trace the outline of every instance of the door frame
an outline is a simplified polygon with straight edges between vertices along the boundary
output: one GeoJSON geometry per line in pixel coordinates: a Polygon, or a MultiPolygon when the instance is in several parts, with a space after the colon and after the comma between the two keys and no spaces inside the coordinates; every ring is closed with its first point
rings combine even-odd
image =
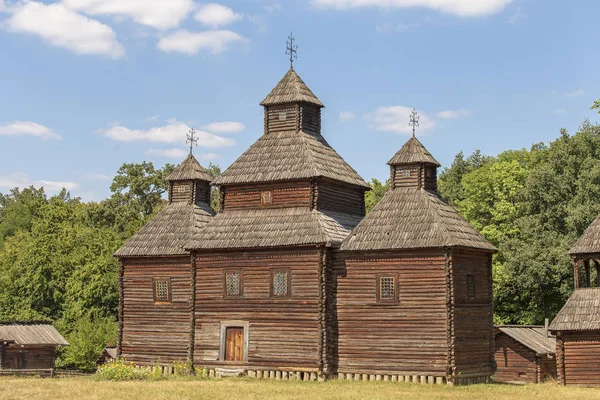
{"type": "Polygon", "coordinates": [[[227,363],[235,364],[246,363],[248,359],[249,326],[249,321],[233,320],[220,321],[220,336],[219,357],[219,361],[227,363]],[[243,329],[243,335],[244,339],[243,346],[243,361],[225,361],[226,344],[227,328],[239,328],[243,329]]]}

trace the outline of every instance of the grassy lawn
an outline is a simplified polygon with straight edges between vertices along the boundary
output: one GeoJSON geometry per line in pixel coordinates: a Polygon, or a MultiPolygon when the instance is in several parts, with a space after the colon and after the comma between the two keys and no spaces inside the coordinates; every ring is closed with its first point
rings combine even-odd
{"type": "Polygon", "coordinates": [[[292,399],[303,400],[326,399],[464,399],[524,400],[529,399],[561,400],[580,399],[600,399],[600,389],[561,387],[554,383],[535,385],[516,386],[493,384],[456,387],[420,385],[407,383],[330,381],[325,383],[313,382],[276,381],[237,378],[233,379],[196,380],[188,378],[160,381],[112,382],[98,381],[91,377],[47,379],[0,377],[0,399],[29,399],[60,400],[103,399],[111,400],[124,399],[209,399],[213,400],[248,399],[264,400],[275,399],[292,399]]]}

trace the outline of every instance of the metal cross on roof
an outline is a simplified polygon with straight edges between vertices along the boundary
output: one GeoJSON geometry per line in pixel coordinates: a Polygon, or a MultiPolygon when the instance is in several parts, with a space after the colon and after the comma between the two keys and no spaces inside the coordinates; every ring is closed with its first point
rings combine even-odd
{"type": "Polygon", "coordinates": [[[286,55],[290,55],[290,68],[294,69],[293,68],[293,61],[297,59],[297,50],[298,46],[294,44],[295,39],[293,36],[292,32],[291,32],[286,43],[286,55]]]}
{"type": "Polygon", "coordinates": [[[419,116],[415,108],[414,107],[410,114],[409,126],[413,127],[412,128],[412,132],[414,138],[415,136],[415,131],[417,126],[418,128],[419,124],[419,116]]]}
{"type": "Polygon", "coordinates": [[[195,130],[192,128],[186,136],[186,144],[189,143],[190,145],[190,154],[192,154],[192,152],[193,146],[197,146],[198,142],[198,138],[197,138],[195,130]]]}

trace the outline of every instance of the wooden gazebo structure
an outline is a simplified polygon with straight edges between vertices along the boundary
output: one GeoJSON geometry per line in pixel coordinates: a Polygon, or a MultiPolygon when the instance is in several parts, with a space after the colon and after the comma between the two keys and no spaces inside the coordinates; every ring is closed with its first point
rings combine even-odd
{"type": "Polygon", "coordinates": [[[559,382],[564,385],[600,386],[600,239],[600,215],[590,225],[568,253],[573,257],[575,291],[552,322],[549,328],[556,334],[557,342],[557,368],[559,382]],[[595,269],[596,279],[592,279],[592,268],[595,269]]]}

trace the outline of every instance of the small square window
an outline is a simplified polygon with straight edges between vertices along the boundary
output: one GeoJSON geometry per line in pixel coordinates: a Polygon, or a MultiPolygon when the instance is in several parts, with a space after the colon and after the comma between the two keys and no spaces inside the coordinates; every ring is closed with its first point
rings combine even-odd
{"type": "Polygon", "coordinates": [[[242,297],[242,280],[241,271],[237,270],[233,271],[225,271],[225,297],[242,297]]]}
{"type": "Polygon", "coordinates": [[[264,191],[262,192],[261,193],[261,205],[271,205],[272,203],[272,192],[270,191],[264,191]]]}
{"type": "Polygon", "coordinates": [[[399,171],[399,176],[402,178],[410,178],[411,174],[411,171],[408,169],[404,169],[399,171]]]}
{"type": "Polygon", "coordinates": [[[394,303],[398,301],[398,275],[386,275],[388,274],[378,276],[377,287],[377,302],[392,302],[394,303]]]}
{"type": "Polygon", "coordinates": [[[171,283],[169,278],[155,278],[153,281],[154,303],[171,303],[171,283]]]}
{"type": "Polygon", "coordinates": [[[290,295],[290,279],[291,275],[289,270],[272,270],[271,273],[271,295],[274,297],[286,297],[290,295]]]}
{"type": "Polygon", "coordinates": [[[476,297],[475,276],[472,274],[467,274],[466,279],[466,284],[467,300],[470,301],[475,301],[476,297]]]}
{"type": "Polygon", "coordinates": [[[178,191],[179,193],[183,193],[187,192],[188,186],[186,185],[178,185],[178,191]]]}
{"type": "Polygon", "coordinates": [[[287,113],[285,112],[280,112],[278,115],[279,121],[285,121],[287,117],[287,113]]]}

